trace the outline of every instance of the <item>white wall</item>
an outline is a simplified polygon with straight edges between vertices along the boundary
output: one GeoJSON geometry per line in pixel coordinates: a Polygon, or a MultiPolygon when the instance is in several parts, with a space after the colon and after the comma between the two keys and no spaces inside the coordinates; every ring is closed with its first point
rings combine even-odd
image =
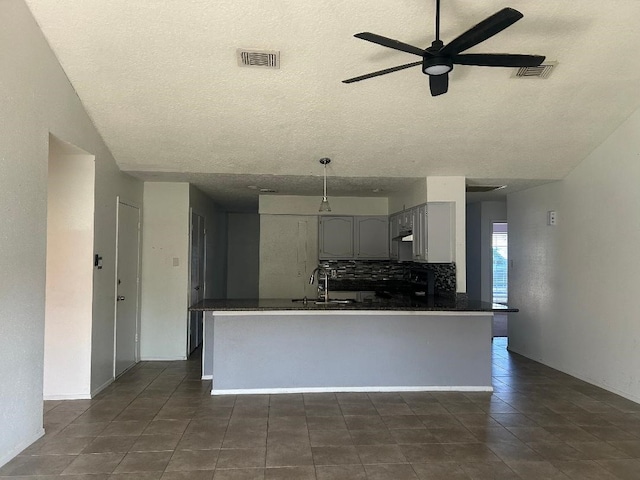
{"type": "Polygon", "coordinates": [[[227,267],[227,298],[259,298],[260,232],[260,218],[259,214],[243,213],[228,213],[228,244],[227,267]]]}
{"type": "Polygon", "coordinates": [[[142,251],[142,288],[140,353],[142,360],[174,360],[186,358],[186,336],[187,328],[189,249],[189,184],[174,182],[144,182],[143,232],[142,251]]]}
{"type": "Polygon", "coordinates": [[[226,213],[200,190],[184,182],[144,182],[143,238],[142,245],[141,360],[172,360],[185,359],[187,355],[186,335],[189,301],[189,287],[190,209],[205,218],[206,240],[206,297],[211,298],[224,298],[226,294],[226,262],[227,236],[226,213]]]}
{"type": "Polygon", "coordinates": [[[456,234],[455,243],[455,257],[457,281],[457,287],[456,291],[462,293],[466,292],[466,192],[465,177],[459,176],[436,176],[432,177],[427,177],[427,202],[433,202],[446,201],[455,203],[455,230],[456,234]]]}
{"type": "Polygon", "coordinates": [[[388,214],[393,214],[412,207],[423,204],[427,201],[427,182],[425,178],[423,178],[415,181],[411,187],[405,190],[390,195],[388,199],[389,207],[388,214]]]}
{"type": "Polygon", "coordinates": [[[0,234],[0,433],[0,466],[43,433],[42,424],[46,251],[47,194],[47,170],[50,132],[96,157],[94,248],[105,258],[105,268],[93,272],[93,295],[91,363],[91,384],[93,389],[111,380],[113,367],[113,331],[115,268],[115,215],[117,194],[132,204],[142,205],[142,188],[140,182],[120,172],[23,1],[19,0],[2,0],[0,4],[0,17],[4,20],[0,32],[0,139],[0,223],[2,227],[0,234]]]}
{"type": "Polygon", "coordinates": [[[44,399],[91,398],[91,342],[93,287],[94,193],[95,164],[93,155],[64,152],[69,149],[51,135],[50,144],[48,179],[47,241],[44,370],[44,399]]]}
{"type": "Polygon", "coordinates": [[[640,402],[640,325],[636,300],[640,291],[640,189],[637,184],[640,177],[640,134],[640,110],[636,112],[562,181],[510,195],[508,199],[508,212],[511,268],[509,303],[520,309],[520,313],[509,316],[509,345],[512,350],[640,402]],[[558,226],[546,226],[548,210],[557,210],[558,226]]]}

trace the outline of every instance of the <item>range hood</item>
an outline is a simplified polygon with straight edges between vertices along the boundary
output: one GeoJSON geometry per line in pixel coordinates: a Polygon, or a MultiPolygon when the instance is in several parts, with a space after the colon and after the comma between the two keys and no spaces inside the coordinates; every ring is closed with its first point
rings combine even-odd
{"type": "Polygon", "coordinates": [[[400,232],[398,236],[392,238],[392,241],[407,242],[413,242],[413,234],[411,230],[406,231],[400,232]]]}

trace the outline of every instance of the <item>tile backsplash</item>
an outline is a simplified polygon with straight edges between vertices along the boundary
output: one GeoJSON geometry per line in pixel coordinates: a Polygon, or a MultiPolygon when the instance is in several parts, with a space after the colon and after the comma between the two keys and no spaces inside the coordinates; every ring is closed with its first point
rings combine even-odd
{"type": "Polygon", "coordinates": [[[382,289],[386,287],[397,290],[405,288],[409,289],[422,286],[426,289],[430,279],[433,284],[430,289],[435,291],[439,294],[456,294],[456,268],[455,263],[429,263],[401,262],[385,260],[322,260],[319,265],[324,269],[331,272],[331,282],[337,290],[349,290],[368,289],[365,287],[373,287],[382,289]],[[359,288],[360,284],[364,288],[359,288]]]}

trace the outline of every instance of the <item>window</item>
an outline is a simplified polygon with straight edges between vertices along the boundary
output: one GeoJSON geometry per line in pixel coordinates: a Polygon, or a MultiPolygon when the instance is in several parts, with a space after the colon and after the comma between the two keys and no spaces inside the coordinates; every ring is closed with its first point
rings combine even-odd
{"type": "Polygon", "coordinates": [[[508,296],[508,232],[507,223],[493,223],[492,241],[493,263],[493,276],[492,297],[494,303],[503,303],[507,302],[508,296]]]}

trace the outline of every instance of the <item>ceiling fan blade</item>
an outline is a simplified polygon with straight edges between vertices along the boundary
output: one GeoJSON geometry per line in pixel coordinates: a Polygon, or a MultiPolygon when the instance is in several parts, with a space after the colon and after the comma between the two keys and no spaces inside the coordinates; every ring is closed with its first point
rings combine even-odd
{"type": "Polygon", "coordinates": [[[399,41],[368,32],[363,32],[354,35],[355,37],[393,49],[416,55],[422,56],[425,54],[425,50],[419,48],[399,41]]]}
{"type": "Polygon", "coordinates": [[[342,83],[352,83],[356,82],[370,78],[386,74],[401,70],[422,64],[422,60],[418,62],[414,62],[382,70],[374,72],[342,81],[342,83]]]}
{"type": "Polygon", "coordinates": [[[443,47],[439,54],[453,56],[472,47],[493,36],[505,29],[523,17],[523,14],[514,9],[507,7],[487,18],[462,34],[443,47]]]}
{"type": "Polygon", "coordinates": [[[532,67],[539,66],[545,60],[545,56],[531,55],[509,54],[462,54],[451,57],[454,64],[465,65],[487,66],[504,67],[532,67]]]}
{"type": "Polygon", "coordinates": [[[430,75],[429,80],[431,95],[436,96],[446,93],[448,90],[448,73],[440,75],[430,75]]]}

